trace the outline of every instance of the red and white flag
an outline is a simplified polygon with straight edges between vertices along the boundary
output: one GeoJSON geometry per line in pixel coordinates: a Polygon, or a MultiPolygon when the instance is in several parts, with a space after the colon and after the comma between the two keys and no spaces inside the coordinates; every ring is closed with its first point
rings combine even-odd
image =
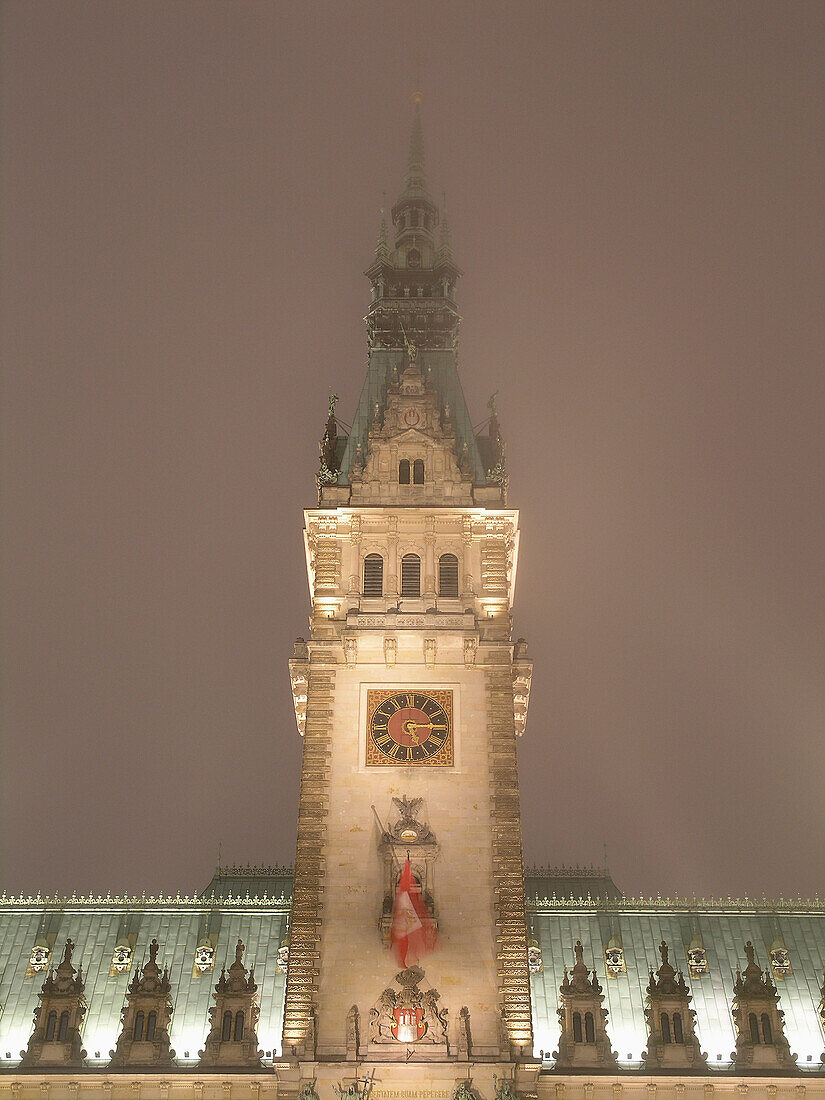
{"type": "Polygon", "coordinates": [[[394,903],[391,931],[391,939],[398,963],[403,968],[413,965],[421,958],[434,950],[436,938],[435,925],[427,910],[417,882],[412,873],[409,857],[407,857],[399,880],[394,903]]]}

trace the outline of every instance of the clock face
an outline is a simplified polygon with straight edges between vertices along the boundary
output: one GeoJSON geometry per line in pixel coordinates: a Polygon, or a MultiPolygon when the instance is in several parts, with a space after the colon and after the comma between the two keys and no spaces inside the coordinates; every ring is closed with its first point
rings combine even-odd
{"type": "Polygon", "coordinates": [[[392,688],[388,689],[369,689],[367,693],[367,746],[366,763],[370,766],[387,766],[410,765],[448,767],[454,764],[452,691],[428,689],[392,688]]]}

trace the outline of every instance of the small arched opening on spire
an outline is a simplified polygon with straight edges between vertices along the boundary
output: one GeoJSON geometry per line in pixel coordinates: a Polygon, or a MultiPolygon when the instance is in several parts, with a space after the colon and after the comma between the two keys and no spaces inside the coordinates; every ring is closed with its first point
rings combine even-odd
{"type": "Polygon", "coordinates": [[[408,485],[411,483],[411,472],[410,461],[407,459],[402,459],[399,463],[399,474],[398,476],[399,484],[408,485]]]}
{"type": "Polygon", "coordinates": [[[146,1041],[154,1041],[156,1032],[157,1022],[157,1012],[153,1010],[148,1013],[146,1024],[146,1041]]]}
{"type": "Polygon", "coordinates": [[[137,1042],[142,1041],[144,1037],[144,1032],[145,1016],[143,1011],[137,1011],[135,1018],[133,1032],[133,1040],[137,1042]]]}
{"type": "Polygon", "coordinates": [[[588,1043],[594,1043],[595,1041],[594,1017],[592,1012],[589,1011],[585,1013],[585,1041],[588,1043]]]}
{"type": "Polygon", "coordinates": [[[770,1019],[767,1013],[763,1013],[761,1016],[761,1023],[762,1039],[764,1044],[772,1044],[773,1040],[772,1035],[772,1031],[770,1019]]]}
{"type": "Polygon", "coordinates": [[[45,1036],[45,1042],[53,1042],[55,1039],[57,1024],[57,1015],[56,1011],[51,1011],[48,1015],[45,1036]]]}
{"type": "Polygon", "coordinates": [[[242,1041],[244,1036],[244,1015],[243,1011],[238,1011],[235,1016],[233,1037],[235,1041],[242,1041]]]}
{"type": "Polygon", "coordinates": [[[680,1012],[673,1012],[673,1039],[676,1044],[684,1044],[684,1035],[683,1031],[682,1018],[680,1012]]]}
{"type": "Polygon", "coordinates": [[[413,483],[417,485],[423,485],[425,480],[424,475],[424,461],[421,459],[416,459],[413,464],[413,483]]]}
{"type": "Polygon", "coordinates": [[[69,1019],[69,1011],[63,1011],[60,1016],[57,1038],[57,1041],[61,1042],[66,1041],[68,1037],[69,1019]]]}
{"type": "Polygon", "coordinates": [[[671,1041],[671,1033],[670,1020],[667,1013],[663,1012],[661,1015],[661,1027],[662,1041],[669,1044],[671,1041]]]}
{"type": "Polygon", "coordinates": [[[755,1013],[749,1013],[749,1023],[751,1042],[755,1045],[760,1045],[760,1038],[758,1018],[755,1013]]]}
{"type": "Polygon", "coordinates": [[[225,1011],[223,1015],[221,1038],[225,1042],[231,1041],[232,1036],[233,1016],[231,1011],[225,1011]]]}
{"type": "Polygon", "coordinates": [[[572,1018],[573,1030],[573,1041],[579,1043],[583,1042],[583,1034],[581,1013],[575,1011],[572,1018]]]}

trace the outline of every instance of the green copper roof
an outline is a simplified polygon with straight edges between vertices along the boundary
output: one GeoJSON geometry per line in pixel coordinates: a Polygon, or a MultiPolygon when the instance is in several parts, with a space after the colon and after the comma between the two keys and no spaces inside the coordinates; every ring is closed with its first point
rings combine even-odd
{"type": "MultiPolygon", "coordinates": [[[[465,444],[474,484],[486,483],[486,474],[459,378],[454,350],[421,348],[418,352],[418,361],[428,381],[432,382],[438,392],[441,411],[448,405],[455,429],[459,461],[465,444]]],[[[387,388],[392,378],[393,366],[401,372],[408,363],[405,351],[389,349],[373,349],[370,354],[366,377],[342,459],[338,480],[339,484],[349,484],[349,472],[354,462],[357,445],[361,444],[363,457],[367,457],[369,431],[375,418],[376,404],[382,416],[386,405],[387,388]]]]}

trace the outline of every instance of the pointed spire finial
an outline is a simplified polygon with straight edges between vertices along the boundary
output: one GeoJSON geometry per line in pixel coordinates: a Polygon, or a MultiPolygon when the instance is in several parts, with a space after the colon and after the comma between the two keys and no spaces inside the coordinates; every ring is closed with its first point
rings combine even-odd
{"type": "Polygon", "coordinates": [[[420,109],[420,104],[423,97],[420,92],[416,92],[413,97],[414,107],[414,116],[411,128],[406,183],[408,189],[415,188],[426,190],[424,145],[420,109]]]}

